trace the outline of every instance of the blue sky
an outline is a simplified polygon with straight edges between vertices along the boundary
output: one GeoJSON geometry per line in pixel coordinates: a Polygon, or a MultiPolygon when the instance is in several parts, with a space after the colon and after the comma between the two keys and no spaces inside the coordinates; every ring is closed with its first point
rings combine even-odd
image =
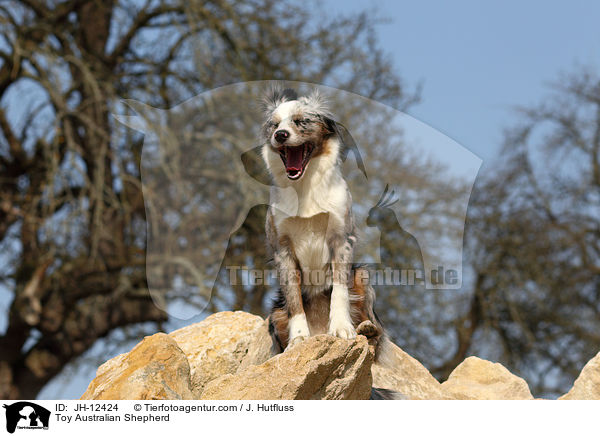
{"type": "Polygon", "coordinates": [[[540,101],[547,92],[549,83],[558,81],[560,74],[584,65],[600,70],[600,2],[588,1],[519,1],[511,0],[499,2],[481,1],[430,1],[412,2],[385,0],[352,0],[348,2],[330,1],[331,6],[350,5],[350,9],[373,8],[388,22],[377,26],[382,47],[390,54],[399,74],[410,83],[423,82],[422,103],[409,110],[410,114],[452,138],[484,159],[484,168],[492,163],[502,140],[502,130],[518,121],[512,109],[518,105],[529,105],[540,101]]]}

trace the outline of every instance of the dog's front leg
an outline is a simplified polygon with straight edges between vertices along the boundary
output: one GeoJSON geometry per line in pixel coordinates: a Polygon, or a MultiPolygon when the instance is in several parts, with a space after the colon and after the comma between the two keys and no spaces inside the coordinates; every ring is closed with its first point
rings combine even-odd
{"type": "Polygon", "coordinates": [[[289,318],[288,324],[289,328],[289,341],[286,350],[310,335],[309,328],[303,306],[301,288],[301,274],[297,267],[291,246],[291,242],[286,238],[280,241],[280,247],[274,257],[280,279],[281,286],[286,300],[287,311],[289,318]]]}
{"type": "Polygon", "coordinates": [[[342,338],[348,339],[356,337],[356,332],[351,319],[348,283],[353,254],[353,246],[354,236],[349,236],[342,240],[332,241],[332,264],[331,262],[333,284],[331,297],[328,334],[342,338]]]}

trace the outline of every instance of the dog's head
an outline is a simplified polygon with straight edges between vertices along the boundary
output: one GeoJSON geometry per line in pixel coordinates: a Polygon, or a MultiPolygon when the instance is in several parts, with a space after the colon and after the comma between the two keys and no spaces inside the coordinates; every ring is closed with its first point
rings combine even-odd
{"type": "Polygon", "coordinates": [[[263,126],[262,132],[265,142],[262,153],[268,168],[276,180],[285,180],[286,176],[291,181],[299,180],[308,172],[322,171],[335,165],[338,159],[340,143],[337,138],[338,134],[337,126],[318,91],[306,96],[299,97],[292,89],[273,89],[264,100],[264,108],[266,120],[263,126]]]}

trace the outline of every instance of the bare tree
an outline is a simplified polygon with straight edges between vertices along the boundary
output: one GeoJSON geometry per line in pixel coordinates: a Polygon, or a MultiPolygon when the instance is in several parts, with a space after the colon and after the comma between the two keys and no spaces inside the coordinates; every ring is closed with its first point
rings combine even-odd
{"type": "Polygon", "coordinates": [[[550,96],[539,106],[519,110],[521,124],[506,132],[499,170],[481,181],[473,195],[468,224],[468,245],[473,273],[473,290],[458,303],[461,314],[456,323],[456,352],[452,359],[438,369],[440,376],[447,375],[468,353],[479,352],[487,353],[524,376],[538,395],[555,396],[567,390],[583,366],[600,348],[600,81],[597,75],[586,70],[562,76],[550,96]]]}
{"type": "MultiPolygon", "coordinates": [[[[159,108],[168,108],[207,89],[234,82],[262,79],[292,79],[334,85],[403,108],[415,100],[396,77],[374,38],[372,18],[366,14],[317,16],[319,7],[297,6],[288,1],[262,0],[169,1],[97,0],[7,0],[0,5],[0,242],[2,249],[1,283],[12,295],[6,329],[0,338],[0,398],[31,398],[66,365],[114,329],[150,321],[159,327],[168,317],[152,302],[147,287],[145,264],[146,217],[140,182],[141,135],[132,135],[127,142],[114,140],[115,121],[109,116],[118,98],[133,98],[159,108]]],[[[262,292],[249,303],[241,291],[232,307],[259,309],[262,292]]],[[[244,225],[245,230],[255,235],[260,216],[244,225]]]]}

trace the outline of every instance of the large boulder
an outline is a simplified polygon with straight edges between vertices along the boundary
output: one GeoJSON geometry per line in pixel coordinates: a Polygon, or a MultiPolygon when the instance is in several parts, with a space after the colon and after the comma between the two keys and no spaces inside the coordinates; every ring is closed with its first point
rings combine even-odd
{"type": "Polygon", "coordinates": [[[372,382],[370,370],[373,358],[373,351],[364,336],[359,336],[354,340],[346,340],[327,335],[319,335],[307,339],[285,352],[257,366],[250,366],[236,373],[222,376],[207,384],[200,398],[224,400],[239,399],[267,400],[290,399],[369,399],[372,382]]]}
{"type": "Polygon", "coordinates": [[[464,360],[450,375],[447,381],[441,384],[441,388],[447,396],[454,399],[469,400],[497,400],[510,399],[521,400],[534,399],[525,380],[511,373],[499,363],[495,363],[472,356],[464,360]]]}
{"type": "Polygon", "coordinates": [[[262,363],[271,357],[271,339],[269,335],[267,322],[260,317],[241,311],[215,313],[199,323],[188,326],[173,332],[169,336],[175,340],[187,357],[191,371],[191,385],[195,396],[199,396],[208,382],[224,374],[234,374],[241,368],[262,363]]]}
{"type": "Polygon", "coordinates": [[[152,336],[147,337],[128,353],[117,356],[100,366],[96,375],[81,398],[85,400],[116,400],[120,399],[141,400],[147,400],[156,399],[160,400],[193,399],[190,383],[190,369],[187,358],[174,340],[164,333],[158,333],[152,336]]]}
{"type": "Polygon", "coordinates": [[[594,357],[585,365],[570,391],[566,394],[559,398],[559,400],[600,400],[600,353],[599,353],[594,357]]]}

